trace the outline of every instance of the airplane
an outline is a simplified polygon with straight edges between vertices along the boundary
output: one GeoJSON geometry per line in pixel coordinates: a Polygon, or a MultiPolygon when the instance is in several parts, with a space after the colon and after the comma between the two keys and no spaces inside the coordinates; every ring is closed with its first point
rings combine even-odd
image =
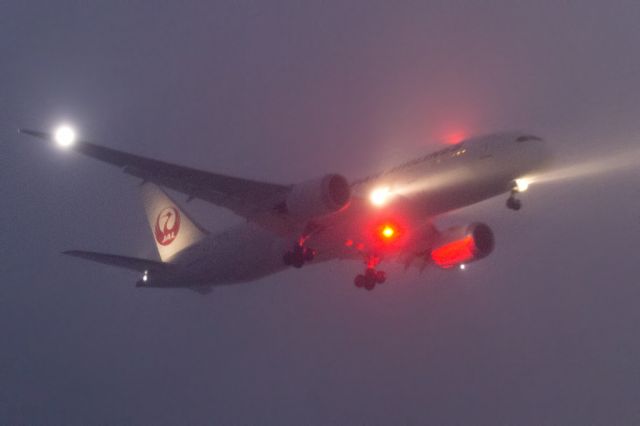
{"type": "Polygon", "coordinates": [[[393,262],[422,270],[433,266],[445,269],[464,268],[471,263],[487,257],[494,249],[494,234],[488,225],[476,222],[441,230],[433,225],[434,218],[500,195],[508,195],[505,206],[515,211],[523,207],[519,195],[528,188],[529,176],[545,169],[551,159],[551,153],[544,139],[528,133],[508,132],[473,137],[384,171],[351,181],[339,174],[330,173],[295,184],[280,184],[256,181],[199,170],[124,152],[78,139],[72,128],[63,127],[52,133],[22,129],[20,133],[62,146],[78,153],[118,167],[127,174],[140,179],[143,205],[161,261],[88,251],[72,250],[63,254],[135,271],[142,275],[135,286],[146,288],[187,288],[206,294],[215,286],[250,282],[292,268],[339,259],[359,261],[365,268],[353,281],[357,288],[371,290],[387,281],[386,273],[378,267],[382,262],[393,262]],[[160,187],[186,194],[188,201],[196,198],[227,209],[247,221],[218,233],[211,233],[202,227],[160,187]]]}

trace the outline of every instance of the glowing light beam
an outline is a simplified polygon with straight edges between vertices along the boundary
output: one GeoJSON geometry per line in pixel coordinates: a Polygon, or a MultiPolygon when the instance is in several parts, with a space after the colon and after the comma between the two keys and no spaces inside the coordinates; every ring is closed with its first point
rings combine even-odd
{"type": "Polygon", "coordinates": [[[631,149],[631,150],[601,155],[596,159],[584,159],[573,164],[565,165],[531,177],[531,182],[536,184],[541,183],[560,182],[597,176],[614,172],[618,173],[636,169],[640,161],[640,149],[631,149]]]}

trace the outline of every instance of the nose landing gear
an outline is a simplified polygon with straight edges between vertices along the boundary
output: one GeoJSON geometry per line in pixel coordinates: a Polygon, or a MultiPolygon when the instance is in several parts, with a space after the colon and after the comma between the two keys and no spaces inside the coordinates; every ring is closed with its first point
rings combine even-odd
{"type": "Polygon", "coordinates": [[[520,192],[517,185],[515,183],[514,186],[509,197],[506,202],[506,206],[510,209],[515,211],[519,211],[522,207],[522,202],[521,200],[517,198],[517,196],[520,192]]]}
{"type": "Polygon", "coordinates": [[[510,209],[516,211],[520,210],[522,207],[522,201],[515,197],[515,194],[511,193],[513,194],[507,199],[506,206],[510,209]]]}

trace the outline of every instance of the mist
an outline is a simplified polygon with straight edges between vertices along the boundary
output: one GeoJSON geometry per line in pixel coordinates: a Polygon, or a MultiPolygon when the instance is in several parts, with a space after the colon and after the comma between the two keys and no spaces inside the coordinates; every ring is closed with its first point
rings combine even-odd
{"type": "MultiPolygon", "coordinates": [[[[640,70],[640,4],[633,2],[434,2],[321,1],[126,2],[90,3],[29,1],[0,3],[0,232],[0,337],[0,423],[22,424],[637,424],[640,420],[640,344],[637,336],[640,264],[638,158],[640,70]],[[544,137],[556,153],[553,171],[534,180],[518,213],[507,210],[501,197],[434,219],[437,226],[483,221],[494,229],[497,247],[491,256],[461,271],[404,271],[400,265],[384,266],[390,282],[372,292],[358,291],[351,282],[362,266],[356,262],[334,262],[285,272],[250,284],[218,288],[206,297],[187,290],[135,289],[136,274],[61,256],[63,250],[81,249],[157,259],[139,197],[139,182],[114,168],[17,136],[17,127],[50,129],[61,120],[75,124],[82,138],[137,154],[224,174],[288,184],[335,171],[355,180],[474,135],[517,129],[544,137]]],[[[183,205],[211,232],[241,221],[227,212],[197,200],[183,205]]]]}

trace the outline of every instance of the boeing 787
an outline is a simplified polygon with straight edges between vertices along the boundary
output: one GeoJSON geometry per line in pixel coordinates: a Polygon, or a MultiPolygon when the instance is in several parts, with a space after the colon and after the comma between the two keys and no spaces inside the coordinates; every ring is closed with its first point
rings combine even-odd
{"type": "Polygon", "coordinates": [[[518,211],[522,206],[519,195],[528,185],[527,177],[544,168],[551,156],[545,140],[531,134],[511,132],[475,137],[363,178],[350,181],[340,174],[328,174],[296,184],[269,183],[212,173],[131,154],[77,139],[72,129],[67,127],[51,133],[23,129],[21,133],[64,146],[75,152],[118,167],[126,173],[142,180],[141,188],[143,204],[160,260],[144,259],[112,254],[75,250],[63,252],[68,255],[135,271],[140,274],[139,287],[169,288],[184,287],[207,293],[213,286],[249,282],[292,268],[339,259],[352,260],[362,264],[362,271],[353,279],[356,287],[371,290],[388,279],[380,265],[395,262],[422,270],[431,266],[447,269],[462,268],[489,255],[494,249],[494,235],[488,224],[470,223],[447,229],[438,229],[432,224],[435,218],[493,197],[505,195],[507,208],[518,211]],[[246,223],[212,234],[199,225],[161,186],[227,209],[245,219],[246,223]]]}

